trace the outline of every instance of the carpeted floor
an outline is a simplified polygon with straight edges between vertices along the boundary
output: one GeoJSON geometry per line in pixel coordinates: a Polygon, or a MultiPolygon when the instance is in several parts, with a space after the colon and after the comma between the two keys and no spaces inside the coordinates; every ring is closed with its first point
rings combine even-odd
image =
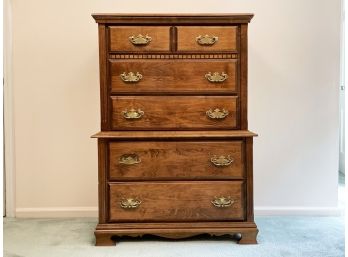
{"type": "Polygon", "coordinates": [[[154,239],[123,240],[114,247],[93,247],[94,242],[93,231],[96,224],[96,219],[87,218],[71,219],[4,219],[4,256],[9,257],[110,257],[230,257],[329,257],[344,257],[344,217],[257,217],[256,221],[260,230],[258,238],[259,245],[238,245],[234,241],[223,239],[211,239],[203,238],[187,240],[173,241],[154,239]]]}
{"type": "MultiPolygon", "coordinates": [[[[89,218],[69,219],[22,219],[4,218],[4,257],[11,257],[144,257],[344,257],[344,216],[338,217],[272,217],[256,217],[256,222],[259,228],[258,245],[239,245],[234,241],[224,238],[213,238],[202,237],[176,241],[170,241],[157,238],[143,239],[122,240],[114,247],[95,247],[93,233],[97,220],[89,218]]],[[[344,175],[340,173],[339,188],[339,205],[343,210],[345,205],[344,180],[344,175]]]]}

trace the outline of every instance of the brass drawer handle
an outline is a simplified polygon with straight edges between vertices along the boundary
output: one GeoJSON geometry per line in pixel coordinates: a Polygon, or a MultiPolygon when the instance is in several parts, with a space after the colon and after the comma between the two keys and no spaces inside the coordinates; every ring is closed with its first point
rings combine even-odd
{"type": "Polygon", "coordinates": [[[140,72],[132,73],[134,72],[129,72],[127,75],[126,72],[122,72],[124,73],[120,74],[120,78],[125,82],[134,83],[138,82],[143,78],[142,74],[138,73],[140,72]]]}
{"type": "Polygon", "coordinates": [[[228,166],[233,163],[234,159],[229,155],[227,157],[222,155],[220,156],[218,156],[214,155],[211,159],[211,163],[215,164],[214,165],[219,167],[224,166],[228,166]]]}
{"type": "Polygon", "coordinates": [[[147,35],[144,36],[140,34],[136,36],[134,35],[130,36],[129,38],[130,42],[134,45],[146,45],[150,43],[152,39],[151,37],[147,35]]]}
{"type": "Polygon", "coordinates": [[[228,77],[228,75],[222,71],[221,76],[219,72],[214,72],[213,75],[210,71],[209,73],[205,74],[205,78],[210,82],[215,83],[220,83],[225,81],[228,77]]]}
{"type": "Polygon", "coordinates": [[[214,206],[220,208],[225,208],[231,206],[235,201],[231,199],[231,197],[230,196],[226,197],[223,196],[217,197],[215,195],[215,199],[211,201],[214,206]]]}
{"type": "Polygon", "coordinates": [[[229,115],[229,112],[228,111],[224,109],[220,110],[221,109],[217,108],[213,110],[211,109],[210,108],[207,112],[206,110],[206,114],[209,118],[214,119],[223,119],[229,115]]]}
{"type": "Polygon", "coordinates": [[[196,42],[200,45],[211,45],[215,44],[218,40],[218,37],[217,36],[213,36],[205,35],[204,36],[200,35],[197,37],[196,38],[196,42]]]}
{"type": "Polygon", "coordinates": [[[133,108],[129,110],[125,109],[122,113],[124,117],[124,118],[129,119],[139,119],[144,115],[144,111],[143,111],[140,109],[136,110],[133,108]]]}
{"type": "Polygon", "coordinates": [[[124,155],[120,156],[119,161],[120,164],[131,165],[137,164],[142,162],[141,161],[141,160],[137,154],[122,154],[124,155]]]}
{"type": "Polygon", "coordinates": [[[122,199],[120,202],[120,204],[121,208],[126,209],[138,208],[139,206],[142,202],[143,201],[133,198],[125,198],[127,199],[122,199]]]}

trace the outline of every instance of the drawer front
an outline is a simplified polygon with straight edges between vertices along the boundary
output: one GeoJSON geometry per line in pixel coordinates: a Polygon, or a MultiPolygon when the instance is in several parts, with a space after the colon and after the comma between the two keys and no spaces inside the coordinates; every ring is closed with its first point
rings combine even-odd
{"type": "Polygon", "coordinates": [[[213,180],[224,179],[242,179],[244,170],[243,155],[242,149],[243,145],[243,141],[201,141],[203,142],[192,141],[172,142],[174,141],[152,142],[111,142],[109,145],[109,180],[159,180],[182,179],[209,179],[213,180]]]}
{"type": "Polygon", "coordinates": [[[223,92],[232,93],[237,91],[237,60],[213,60],[209,61],[203,60],[174,60],[170,61],[166,60],[110,60],[111,86],[112,93],[124,92],[131,93],[137,92],[141,93],[148,92],[206,92],[219,93],[223,92]]]}
{"type": "Polygon", "coordinates": [[[109,26],[110,44],[110,51],[130,51],[135,52],[158,51],[170,51],[170,28],[168,27],[134,26],[109,26]]]}
{"type": "Polygon", "coordinates": [[[109,218],[110,222],[145,221],[208,221],[237,220],[244,220],[244,211],[243,182],[239,181],[233,181],[229,182],[181,182],[155,183],[157,182],[147,183],[136,182],[130,183],[110,183],[109,212],[109,218]]]}
{"type": "Polygon", "coordinates": [[[237,97],[235,96],[152,96],[112,96],[112,128],[118,130],[137,130],[141,129],[145,130],[176,129],[237,129],[237,97]]]}
{"type": "Polygon", "coordinates": [[[197,51],[201,52],[216,51],[228,51],[237,52],[237,33],[238,27],[236,26],[221,27],[185,26],[181,26],[177,27],[178,33],[177,43],[177,47],[178,51],[197,51]]]}

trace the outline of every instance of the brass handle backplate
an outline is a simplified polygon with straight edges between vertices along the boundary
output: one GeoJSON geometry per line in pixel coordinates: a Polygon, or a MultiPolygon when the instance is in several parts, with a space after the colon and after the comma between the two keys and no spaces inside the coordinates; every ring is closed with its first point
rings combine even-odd
{"type": "Polygon", "coordinates": [[[120,164],[131,165],[137,164],[141,162],[141,160],[137,154],[122,154],[124,155],[120,156],[119,161],[120,164]]]}
{"type": "Polygon", "coordinates": [[[235,201],[231,199],[231,197],[230,196],[226,197],[223,196],[217,197],[215,195],[215,199],[210,202],[216,207],[221,208],[225,208],[231,206],[235,201]]]}
{"type": "Polygon", "coordinates": [[[213,36],[205,35],[204,36],[200,35],[197,37],[196,38],[196,42],[200,45],[211,45],[215,44],[218,40],[218,37],[217,36],[213,36]]]}
{"type": "Polygon", "coordinates": [[[132,73],[134,72],[130,72],[127,74],[126,72],[122,72],[124,73],[120,74],[120,78],[125,82],[134,83],[138,82],[143,78],[142,74],[138,73],[140,72],[132,73]]]}
{"type": "Polygon", "coordinates": [[[229,155],[227,157],[222,155],[220,156],[218,156],[214,155],[211,159],[211,163],[215,164],[214,165],[219,167],[224,166],[228,166],[233,163],[234,159],[229,155]]]}
{"type": "Polygon", "coordinates": [[[215,83],[220,83],[225,81],[228,77],[228,75],[226,73],[222,72],[221,74],[218,72],[214,72],[213,75],[210,71],[209,73],[205,74],[205,78],[210,82],[215,83]]]}
{"type": "Polygon", "coordinates": [[[140,109],[136,110],[133,108],[129,110],[125,109],[122,113],[125,119],[139,119],[144,115],[144,111],[143,111],[140,109]]]}
{"type": "Polygon", "coordinates": [[[206,114],[209,118],[214,119],[223,119],[229,115],[229,112],[228,111],[224,109],[220,110],[221,109],[217,108],[213,110],[211,109],[210,108],[207,112],[206,110],[206,114]]]}
{"type": "Polygon", "coordinates": [[[126,209],[131,209],[138,208],[139,206],[142,202],[143,201],[133,198],[123,198],[125,199],[121,199],[120,204],[121,208],[126,209]]]}
{"type": "Polygon", "coordinates": [[[129,41],[134,45],[146,45],[150,43],[152,39],[151,37],[147,35],[144,36],[140,34],[138,35],[137,36],[133,35],[129,37],[129,41]]]}

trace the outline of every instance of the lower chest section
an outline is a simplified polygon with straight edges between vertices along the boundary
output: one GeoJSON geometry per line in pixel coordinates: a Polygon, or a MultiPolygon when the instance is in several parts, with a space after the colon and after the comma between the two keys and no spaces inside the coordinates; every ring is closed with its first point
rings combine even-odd
{"type": "Polygon", "coordinates": [[[231,140],[224,140],[198,139],[194,140],[172,139],[161,140],[157,139],[117,140],[113,138],[99,139],[99,151],[101,187],[103,206],[102,212],[106,222],[112,223],[125,222],[176,222],[231,221],[242,221],[247,219],[247,184],[248,178],[247,165],[249,157],[246,138],[238,138],[231,140]]]}

